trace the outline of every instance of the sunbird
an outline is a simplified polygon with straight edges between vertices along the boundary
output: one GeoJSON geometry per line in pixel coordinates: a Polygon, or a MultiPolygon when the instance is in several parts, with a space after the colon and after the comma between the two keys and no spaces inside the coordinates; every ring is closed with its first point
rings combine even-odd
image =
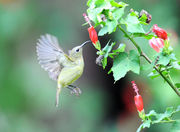
{"type": "Polygon", "coordinates": [[[37,50],[37,54],[39,63],[44,70],[48,72],[50,78],[53,80],[57,81],[56,101],[56,107],[58,107],[59,101],[59,95],[61,91],[61,89],[65,87],[70,89],[71,91],[71,93],[75,93],[77,95],[81,94],[81,90],[77,87],[71,84],[75,81],[82,75],[84,68],[84,62],[82,50],[83,46],[89,42],[91,41],[87,41],[82,44],[79,46],[74,47],[73,49],[69,51],[69,55],[63,52],[62,48],[59,45],[58,39],[56,37],[49,34],[45,34],[47,35],[42,35],[40,39],[38,39],[36,50],[37,50]]]}

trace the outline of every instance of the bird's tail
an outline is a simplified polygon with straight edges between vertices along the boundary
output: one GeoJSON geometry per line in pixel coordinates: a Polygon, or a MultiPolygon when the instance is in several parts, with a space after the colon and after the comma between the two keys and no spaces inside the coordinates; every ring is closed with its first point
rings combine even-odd
{"type": "Polygon", "coordinates": [[[62,87],[62,86],[59,82],[58,80],[57,84],[58,88],[57,86],[56,97],[56,107],[58,107],[59,103],[59,95],[61,91],[62,87]]]}

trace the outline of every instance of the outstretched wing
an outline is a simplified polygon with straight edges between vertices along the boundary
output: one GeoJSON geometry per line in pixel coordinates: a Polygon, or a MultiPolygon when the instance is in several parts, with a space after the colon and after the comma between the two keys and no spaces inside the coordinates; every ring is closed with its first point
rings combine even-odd
{"type": "Polygon", "coordinates": [[[44,70],[48,72],[49,76],[51,79],[56,81],[60,72],[62,68],[62,66],[59,60],[59,58],[63,58],[66,59],[63,51],[59,46],[58,41],[56,37],[48,34],[45,35],[40,37],[42,38],[38,39],[37,47],[36,47],[38,59],[39,63],[44,70]]]}

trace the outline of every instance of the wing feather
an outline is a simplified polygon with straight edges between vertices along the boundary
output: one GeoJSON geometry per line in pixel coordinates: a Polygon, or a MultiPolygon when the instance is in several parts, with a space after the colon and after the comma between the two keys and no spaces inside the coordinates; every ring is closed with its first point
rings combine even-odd
{"type": "Polygon", "coordinates": [[[64,54],[63,50],[59,47],[59,45],[58,41],[56,37],[48,34],[45,35],[41,36],[40,40],[39,38],[38,40],[37,47],[36,47],[38,59],[39,63],[44,70],[48,72],[50,78],[56,81],[60,72],[62,68],[62,66],[60,62],[59,63],[59,58],[65,55],[64,54]]]}

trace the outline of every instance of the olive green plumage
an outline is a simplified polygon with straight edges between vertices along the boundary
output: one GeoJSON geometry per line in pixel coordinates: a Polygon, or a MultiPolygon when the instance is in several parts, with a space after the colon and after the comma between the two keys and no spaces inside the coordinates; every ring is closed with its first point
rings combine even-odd
{"type": "Polygon", "coordinates": [[[50,78],[56,81],[57,81],[57,85],[56,102],[56,106],[58,106],[59,100],[59,94],[62,88],[70,86],[75,81],[82,75],[84,67],[84,62],[82,52],[82,48],[88,41],[79,46],[74,47],[73,49],[69,51],[69,55],[65,54],[61,48],[60,49],[59,44],[57,38],[51,35],[47,34],[43,36],[38,40],[37,47],[37,54],[39,62],[41,66],[44,70],[48,72],[50,78]]]}

